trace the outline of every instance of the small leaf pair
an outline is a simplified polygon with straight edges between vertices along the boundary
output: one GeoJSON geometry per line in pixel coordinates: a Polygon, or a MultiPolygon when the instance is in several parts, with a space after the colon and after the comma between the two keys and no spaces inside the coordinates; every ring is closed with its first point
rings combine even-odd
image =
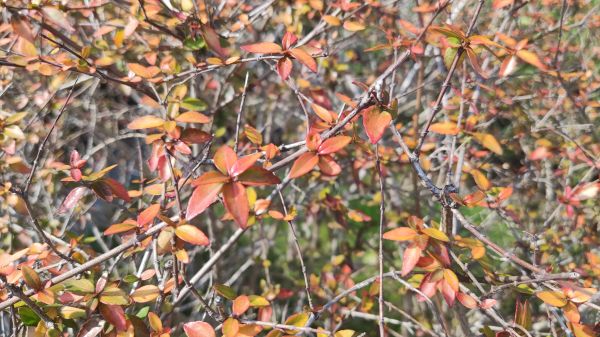
{"type": "Polygon", "coordinates": [[[337,175],[341,172],[341,168],[333,159],[332,154],[339,151],[351,142],[351,137],[347,136],[340,136],[332,137],[323,141],[318,133],[311,131],[306,138],[306,146],[309,150],[297,158],[292,166],[288,175],[288,178],[293,179],[301,176],[311,171],[314,167],[318,165],[322,173],[329,176],[333,176],[337,175]]]}

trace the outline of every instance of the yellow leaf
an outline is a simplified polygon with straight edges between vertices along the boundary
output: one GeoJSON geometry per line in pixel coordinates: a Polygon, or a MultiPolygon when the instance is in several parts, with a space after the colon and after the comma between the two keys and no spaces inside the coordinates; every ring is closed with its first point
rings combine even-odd
{"type": "Polygon", "coordinates": [[[450,241],[446,234],[439,230],[434,228],[426,228],[422,230],[423,233],[432,238],[441,241],[445,242],[449,242],[450,241]]]}
{"type": "Polygon", "coordinates": [[[470,173],[473,177],[475,181],[475,182],[480,189],[484,191],[489,190],[492,186],[490,182],[485,175],[480,171],[475,169],[470,171],[470,173]]]}
{"type": "Polygon", "coordinates": [[[135,302],[140,303],[144,303],[149,302],[154,300],[158,297],[160,292],[158,287],[154,285],[145,285],[135,290],[131,295],[131,297],[135,302]]]}
{"type": "Polygon", "coordinates": [[[559,291],[541,291],[537,293],[535,295],[547,304],[551,306],[558,307],[562,307],[566,305],[567,304],[567,300],[563,292],[559,291]]]}
{"type": "Polygon", "coordinates": [[[261,296],[254,295],[250,295],[249,297],[248,295],[250,302],[250,306],[255,307],[262,307],[267,306],[270,304],[268,300],[265,298],[261,296]]]}
{"type": "Polygon", "coordinates": [[[327,23],[332,26],[339,26],[341,23],[340,19],[334,16],[330,15],[325,15],[324,17],[323,15],[323,20],[327,23]]]}
{"type": "Polygon", "coordinates": [[[354,330],[350,330],[346,329],[347,330],[340,330],[336,332],[335,331],[334,337],[351,337],[353,336],[355,332],[354,330]]]}
{"type": "MultiPolygon", "coordinates": [[[[285,324],[287,325],[291,325],[297,327],[304,327],[307,321],[308,323],[309,315],[306,313],[299,313],[292,315],[287,318],[285,324]]],[[[295,334],[299,331],[295,330],[286,330],[287,335],[288,334],[295,334]]]]}
{"type": "Polygon", "coordinates": [[[503,151],[501,146],[494,136],[490,134],[484,133],[473,133],[472,135],[480,144],[488,149],[493,152],[499,155],[502,155],[503,151]]]}
{"type": "Polygon", "coordinates": [[[60,308],[60,315],[67,319],[73,319],[86,317],[87,315],[86,311],[82,309],[74,307],[66,306],[60,308]]]}
{"type": "Polygon", "coordinates": [[[429,131],[437,133],[447,135],[454,135],[458,134],[460,130],[459,129],[454,122],[448,121],[446,122],[435,123],[431,125],[429,131]]]}
{"type": "Polygon", "coordinates": [[[445,280],[452,289],[454,292],[458,292],[459,288],[459,281],[455,273],[450,269],[444,269],[443,275],[445,280]]]}

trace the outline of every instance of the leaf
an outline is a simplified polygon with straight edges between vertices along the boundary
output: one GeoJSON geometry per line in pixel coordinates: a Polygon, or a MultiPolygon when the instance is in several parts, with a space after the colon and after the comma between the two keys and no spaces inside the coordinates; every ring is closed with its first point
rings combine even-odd
{"type": "Polygon", "coordinates": [[[583,303],[588,301],[596,294],[597,290],[594,288],[579,288],[581,289],[574,290],[571,295],[570,298],[571,301],[578,304],[583,303]]]}
{"type": "Polygon", "coordinates": [[[417,263],[420,257],[421,253],[421,249],[414,243],[405,249],[403,256],[401,273],[402,277],[407,275],[413,270],[417,263]]]}
{"type": "Polygon", "coordinates": [[[574,303],[570,302],[568,302],[562,309],[565,316],[569,321],[575,323],[579,323],[581,317],[577,307],[574,303]]]}
{"type": "Polygon", "coordinates": [[[79,186],[70,191],[67,196],[61,204],[57,212],[59,214],[64,214],[72,210],[84,195],[87,190],[87,188],[83,186],[79,186]]]}
{"type": "Polygon", "coordinates": [[[248,295],[250,302],[250,306],[255,307],[265,307],[270,305],[269,301],[264,297],[255,295],[250,295],[249,297],[248,295]]]}
{"type": "Polygon", "coordinates": [[[449,242],[450,241],[446,234],[438,229],[429,227],[430,228],[425,228],[421,231],[428,236],[434,239],[445,242],[449,242]]]}
{"type": "Polygon", "coordinates": [[[301,48],[294,48],[288,51],[293,56],[301,63],[304,65],[313,72],[317,72],[317,64],[313,57],[303,49],[301,48]]]}
{"type": "Polygon", "coordinates": [[[461,304],[467,308],[472,309],[476,308],[477,307],[477,303],[475,299],[471,296],[465,293],[460,292],[456,294],[456,297],[461,304]]]}
{"type": "Polygon", "coordinates": [[[198,186],[194,191],[189,199],[187,208],[186,213],[186,220],[190,220],[202,213],[214,202],[216,201],[217,197],[221,190],[224,184],[223,182],[215,182],[217,183],[203,184],[198,186]]]}
{"type": "Polygon", "coordinates": [[[245,185],[250,186],[262,186],[279,184],[281,181],[278,177],[268,170],[258,166],[253,166],[246,170],[242,174],[238,176],[238,181],[245,185]]]}
{"type": "Polygon", "coordinates": [[[349,31],[354,32],[364,30],[366,27],[361,23],[357,21],[345,21],[343,25],[343,28],[349,31]]]}
{"type": "Polygon", "coordinates": [[[530,312],[528,300],[522,301],[517,299],[515,307],[515,317],[514,319],[516,323],[522,326],[526,329],[531,329],[531,312],[530,312]]]}
{"type": "Polygon", "coordinates": [[[37,272],[29,266],[24,265],[21,267],[21,271],[23,275],[23,278],[28,287],[35,290],[39,290],[43,287],[42,282],[37,272]]]}
{"type": "Polygon", "coordinates": [[[154,300],[159,296],[160,292],[159,288],[155,285],[145,285],[135,290],[131,295],[132,300],[137,303],[145,303],[150,302],[154,300]]]}
{"type": "Polygon", "coordinates": [[[597,336],[593,328],[589,326],[577,323],[571,322],[569,322],[569,328],[572,330],[575,337],[593,337],[597,336]]]}
{"type": "Polygon", "coordinates": [[[175,235],[179,238],[184,241],[195,245],[206,246],[210,245],[210,241],[208,238],[201,230],[196,227],[192,225],[186,225],[181,225],[177,227],[175,231],[175,235]]]}
{"type": "Polygon", "coordinates": [[[236,292],[230,287],[226,285],[221,284],[217,284],[213,286],[213,289],[221,296],[225,298],[230,300],[234,300],[236,297],[236,292]]]}
{"type": "Polygon", "coordinates": [[[127,320],[124,311],[121,306],[117,305],[100,305],[99,308],[100,314],[111,324],[119,331],[127,331],[127,320]]]}
{"type": "Polygon", "coordinates": [[[407,227],[399,227],[387,232],[383,234],[383,238],[388,240],[399,241],[410,241],[414,239],[417,235],[417,233],[414,229],[407,227]]]}
{"type": "Polygon", "coordinates": [[[445,122],[434,123],[430,126],[429,131],[440,134],[447,135],[457,135],[460,131],[455,122],[447,121],[445,122]]]}
{"type": "Polygon", "coordinates": [[[332,26],[338,26],[341,24],[341,20],[338,18],[334,16],[330,15],[325,15],[321,18],[328,24],[332,26]]]}
{"type": "Polygon", "coordinates": [[[247,170],[249,168],[255,164],[258,159],[262,156],[262,152],[259,152],[239,158],[231,168],[229,174],[232,177],[236,177],[247,170]]]}
{"type": "MultiPolygon", "coordinates": [[[[309,315],[306,313],[298,313],[290,316],[286,319],[285,324],[285,325],[289,325],[297,327],[304,327],[306,323],[307,323],[309,319],[309,315]]],[[[298,333],[298,331],[296,330],[285,330],[286,333],[292,335],[298,333]]]]}
{"type": "Polygon", "coordinates": [[[241,46],[241,49],[245,51],[253,53],[266,54],[272,53],[274,54],[278,54],[282,52],[283,51],[281,46],[277,44],[270,42],[259,42],[261,43],[250,44],[241,46]]]}
{"type": "Polygon", "coordinates": [[[312,152],[308,152],[303,154],[297,158],[292,166],[288,175],[289,179],[297,178],[309,172],[318,164],[319,160],[319,156],[312,152]]]}
{"type": "Polygon", "coordinates": [[[208,106],[205,101],[201,99],[193,97],[188,97],[181,101],[181,107],[187,110],[196,111],[202,111],[207,110],[208,106]]]}
{"type": "Polygon", "coordinates": [[[101,303],[112,305],[129,305],[129,298],[126,293],[115,285],[108,285],[101,293],[99,299],[101,303]]]}
{"type": "Polygon", "coordinates": [[[108,227],[104,232],[105,235],[110,235],[122,233],[138,228],[138,227],[137,223],[133,222],[126,222],[122,223],[114,224],[108,227]]]}
{"type": "Polygon", "coordinates": [[[288,78],[291,73],[293,67],[293,63],[292,62],[289,58],[285,57],[282,57],[277,63],[277,71],[281,79],[284,81],[288,78]]]}
{"type": "Polygon", "coordinates": [[[162,127],[163,126],[165,122],[164,120],[160,118],[155,116],[147,115],[148,116],[143,116],[135,119],[127,125],[127,128],[134,130],[162,127]]]}
{"type": "Polygon", "coordinates": [[[235,222],[243,229],[247,228],[247,223],[249,215],[249,205],[245,187],[239,182],[231,182],[223,185],[223,197],[225,206],[227,210],[232,216],[235,222]]]}
{"type": "Polygon", "coordinates": [[[110,188],[115,196],[121,199],[126,202],[130,202],[131,200],[127,189],[120,183],[116,180],[112,178],[106,177],[108,178],[103,178],[103,182],[107,184],[110,188]]]}
{"type": "Polygon", "coordinates": [[[142,65],[135,63],[128,63],[127,65],[129,69],[130,70],[137,75],[143,78],[148,79],[152,78],[159,74],[160,74],[161,71],[159,67],[153,66],[146,67],[142,65]]]}
{"type": "Polygon", "coordinates": [[[95,286],[90,280],[86,279],[70,279],[66,281],[65,280],[64,284],[67,290],[74,293],[79,294],[93,294],[95,291],[95,286]]]}
{"type": "Polygon", "coordinates": [[[140,213],[137,217],[137,222],[139,226],[144,226],[150,223],[156,218],[160,211],[160,204],[153,204],[140,213]]]}
{"type": "Polygon", "coordinates": [[[341,166],[329,155],[322,155],[324,156],[319,156],[319,160],[318,165],[320,170],[322,174],[329,176],[335,176],[342,172],[341,171],[341,166]]]}
{"type": "Polygon", "coordinates": [[[183,327],[185,333],[187,337],[216,337],[215,331],[211,325],[205,322],[201,321],[197,321],[193,322],[185,323],[183,327]]]}
{"type": "Polygon", "coordinates": [[[228,337],[234,337],[238,334],[239,328],[239,323],[237,319],[230,317],[223,322],[222,330],[223,336],[228,337]]]}
{"type": "Polygon", "coordinates": [[[228,145],[222,145],[216,152],[213,159],[215,165],[219,171],[225,175],[231,175],[232,170],[238,159],[236,154],[228,145]]]}
{"type": "Polygon", "coordinates": [[[542,300],[545,303],[551,306],[556,307],[562,307],[564,306],[568,303],[566,298],[563,292],[559,291],[541,291],[536,293],[536,296],[542,300]]]}
{"type": "Polygon", "coordinates": [[[240,295],[233,301],[232,308],[232,314],[236,316],[240,316],[246,312],[250,306],[250,301],[247,295],[240,295]]]}
{"type": "Polygon", "coordinates": [[[382,137],[386,129],[389,125],[392,119],[392,117],[390,113],[386,111],[383,112],[376,108],[372,108],[364,111],[363,114],[363,125],[369,139],[372,144],[376,144],[382,137]]]}
{"type": "Polygon", "coordinates": [[[513,55],[508,55],[510,56],[505,57],[501,65],[499,72],[499,76],[501,77],[505,77],[513,73],[516,68],[517,62],[517,57],[513,55]]]}
{"type": "Polygon", "coordinates": [[[485,175],[485,174],[480,171],[476,169],[472,169],[469,173],[473,176],[474,180],[477,185],[481,190],[485,191],[489,190],[492,186],[492,185],[485,175]]]}
{"type": "Polygon", "coordinates": [[[68,306],[64,306],[60,308],[60,315],[65,318],[68,319],[74,319],[87,317],[87,313],[84,309],[68,306]]]}
{"type": "Polygon", "coordinates": [[[321,143],[319,147],[317,152],[321,155],[329,154],[334,153],[340,150],[350,143],[352,138],[348,136],[337,136],[328,139],[321,143]]]}
{"type": "Polygon", "coordinates": [[[473,133],[472,135],[474,139],[476,139],[480,144],[496,154],[500,155],[504,154],[501,146],[494,136],[490,134],[486,133],[473,133]]]}
{"type": "Polygon", "coordinates": [[[175,121],[183,123],[196,123],[201,124],[210,122],[210,118],[203,114],[195,111],[188,111],[181,114],[175,118],[175,121]]]}
{"type": "Polygon", "coordinates": [[[540,70],[545,71],[548,69],[541,61],[538,56],[534,53],[530,51],[523,49],[516,51],[516,56],[523,60],[524,61],[534,66],[540,70]]]}
{"type": "Polygon", "coordinates": [[[344,330],[339,330],[335,332],[334,337],[351,337],[354,335],[355,331],[353,330],[346,329],[344,330]]]}
{"type": "Polygon", "coordinates": [[[443,275],[444,279],[452,289],[455,293],[459,291],[459,281],[455,273],[450,269],[446,268],[445,270],[444,268],[443,275]]]}
{"type": "Polygon", "coordinates": [[[18,125],[8,125],[10,126],[6,126],[3,130],[3,134],[7,137],[18,140],[22,140],[25,139],[25,135],[21,129],[18,125]]]}
{"type": "Polygon", "coordinates": [[[471,45],[479,45],[492,46],[500,48],[504,48],[499,44],[497,43],[485,36],[479,35],[473,35],[469,37],[469,41],[471,45]]]}
{"type": "Polygon", "coordinates": [[[335,121],[333,116],[331,112],[327,109],[318,104],[312,102],[311,107],[317,116],[322,120],[329,124],[333,123],[335,121]]]}

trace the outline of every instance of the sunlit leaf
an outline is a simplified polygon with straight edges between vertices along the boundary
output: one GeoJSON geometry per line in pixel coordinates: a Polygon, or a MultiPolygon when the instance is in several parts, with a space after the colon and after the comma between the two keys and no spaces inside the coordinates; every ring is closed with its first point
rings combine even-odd
{"type": "Polygon", "coordinates": [[[179,225],[175,231],[175,235],[182,240],[195,245],[206,246],[210,244],[210,240],[208,238],[201,230],[196,227],[192,225],[179,225]]]}

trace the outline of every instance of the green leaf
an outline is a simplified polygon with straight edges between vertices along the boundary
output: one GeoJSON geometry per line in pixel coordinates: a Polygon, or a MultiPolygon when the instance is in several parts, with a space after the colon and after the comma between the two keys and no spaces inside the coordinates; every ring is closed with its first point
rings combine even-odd
{"type": "Polygon", "coordinates": [[[184,46],[189,49],[194,50],[198,50],[202,49],[206,47],[206,43],[202,37],[198,37],[194,39],[193,40],[190,36],[184,40],[184,46]]]}
{"type": "Polygon", "coordinates": [[[93,283],[89,280],[87,279],[71,279],[64,282],[64,285],[68,291],[79,294],[90,294],[95,292],[95,287],[93,283]]]}
{"type": "Polygon", "coordinates": [[[222,284],[218,284],[213,286],[213,289],[221,296],[225,298],[230,300],[234,300],[237,296],[236,292],[230,287],[222,284]]]}
{"type": "Polygon", "coordinates": [[[208,105],[202,100],[197,98],[189,97],[187,98],[186,98],[182,101],[180,106],[185,109],[192,111],[203,111],[207,109],[208,105]]]}
{"type": "Polygon", "coordinates": [[[134,315],[136,316],[142,319],[143,319],[148,315],[150,308],[149,306],[146,306],[142,308],[134,315]]]}
{"type": "Polygon", "coordinates": [[[18,314],[21,321],[25,326],[36,326],[39,322],[41,320],[33,310],[28,307],[20,307],[18,310],[18,314]]]}

